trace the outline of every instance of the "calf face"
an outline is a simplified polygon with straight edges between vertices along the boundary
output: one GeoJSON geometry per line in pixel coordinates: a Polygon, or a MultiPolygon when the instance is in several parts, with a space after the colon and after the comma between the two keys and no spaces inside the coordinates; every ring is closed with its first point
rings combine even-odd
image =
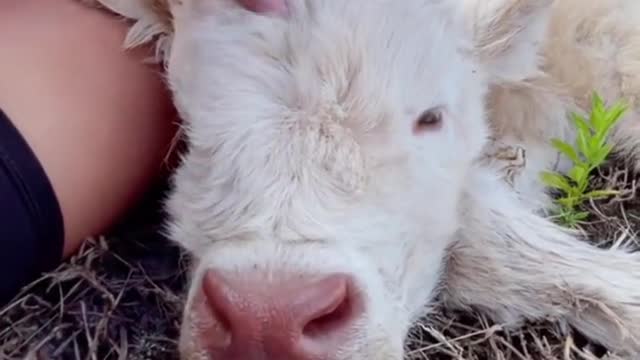
{"type": "Polygon", "coordinates": [[[445,252],[458,230],[460,197],[470,165],[483,148],[488,131],[484,115],[484,96],[491,81],[524,76],[535,68],[535,49],[550,1],[402,1],[287,1],[176,0],[172,2],[173,34],[167,76],[183,120],[189,147],[174,178],[174,188],[166,204],[170,216],[169,235],[194,255],[194,265],[181,336],[181,347],[184,358],[223,359],[401,359],[406,332],[417,316],[423,314],[437,284],[445,252]]]}

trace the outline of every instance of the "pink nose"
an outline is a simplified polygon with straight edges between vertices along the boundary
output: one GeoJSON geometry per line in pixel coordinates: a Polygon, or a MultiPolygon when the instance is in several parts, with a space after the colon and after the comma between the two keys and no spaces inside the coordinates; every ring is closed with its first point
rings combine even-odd
{"type": "Polygon", "coordinates": [[[215,271],[208,271],[203,280],[203,290],[213,321],[199,336],[212,360],[222,359],[226,360],[277,359],[314,360],[332,358],[342,345],[348,343],[350,326],[361,309],[354,293],[348,276],[340,274],[311,278],[292,276],[277,281],[269,280],[265,277],[253,278],[225,275],[215,271]]]}

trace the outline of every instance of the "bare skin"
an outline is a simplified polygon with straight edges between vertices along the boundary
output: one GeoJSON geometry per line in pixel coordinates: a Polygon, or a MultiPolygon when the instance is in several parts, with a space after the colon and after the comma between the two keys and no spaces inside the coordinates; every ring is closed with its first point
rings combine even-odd
{"type": "Polygon", "coordinates": [[[65,257],[71,255],[87,237],[103,232],[123,215],[163,171],[164,161],[177,128],[175,112],[161,78],[160,69],[141,62],[152,53],[150,48],[126,53],[121,48],[127,27],[121,20],[81,5],[76,0],[0,0],[0,106],[21,132],[40,160],[52,183],[62,209],[66,234],[64,250],[65,257]]]}

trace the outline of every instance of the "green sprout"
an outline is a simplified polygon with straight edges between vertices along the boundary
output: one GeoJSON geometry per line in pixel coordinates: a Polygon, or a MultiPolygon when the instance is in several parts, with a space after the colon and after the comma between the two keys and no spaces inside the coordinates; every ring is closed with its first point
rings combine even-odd
{"type": "Polygon", "coordinates": [[[563,154],[574,163],[567,176],[560,173],[544,171],[541,175],[541,180],[549,187],[559,190],[561,194],[555,201],[558,206],[556,215],[561,223],[570,227],[574,227],[581,221],[587,218],[590,213],[583,211],[579,211],[578,207],[586,200],[595,199],[601,199],[619,193],[614,190],[588,190],[590,176],[593,170],[597,168],[605,161],[612,150],[614,145],[608,143],[608,136],[613,127],[620,119],[627,109],[625,103],[619,102],[610,107],[607,107],[598,93],[593,94],[591,113],[588,121],[583,117],[573,112],[571,116],[577,131],[575,146],[571,145],[558,139],[552,139],[551,143],[553,147],[563,154]]]}

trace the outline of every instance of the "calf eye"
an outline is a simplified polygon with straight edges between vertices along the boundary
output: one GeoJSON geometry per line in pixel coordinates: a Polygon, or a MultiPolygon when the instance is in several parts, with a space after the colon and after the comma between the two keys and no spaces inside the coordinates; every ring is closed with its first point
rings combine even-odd
{"type": "Polygon", "coordinates": [[[433,108],[422,112],[417,119],[414,124],[413,133],[417,135],[423,134],[428,131],[435,131],[440,129],[442,125],[443,117],[441,109],[437,108],[433,108]]]}

